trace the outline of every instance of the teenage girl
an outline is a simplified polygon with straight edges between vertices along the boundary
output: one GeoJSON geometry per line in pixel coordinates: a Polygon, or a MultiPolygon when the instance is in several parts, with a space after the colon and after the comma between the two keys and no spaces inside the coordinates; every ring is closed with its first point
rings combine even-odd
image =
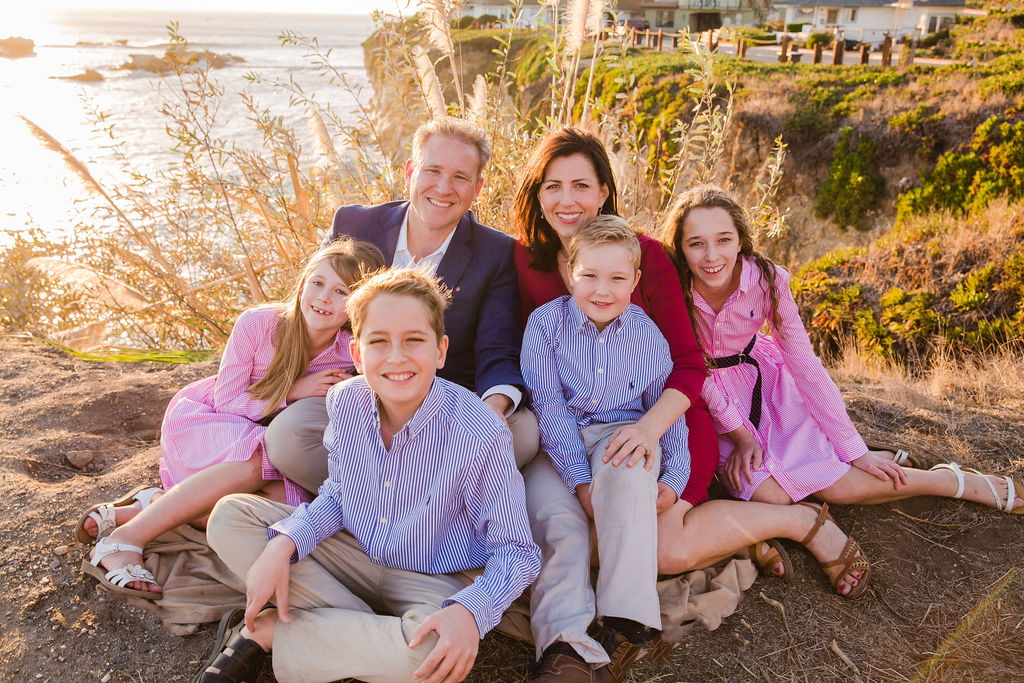
{"type": "Polygon", "coordinates": [[[937,495],[985,503],[1008,512],[1024,513],[1024,487],[1009,477],[983,473],[951,463],[924,470],[905,468],[894,462],[894,452],[869,449],[849,419],[839,391],[814,353],[789,287],[790,275],[754,250],[752,229],[744,211],[730,194],[712,185],[693,188],[677,199],[664,223],[663,236],[675,255],[681,282],[700,342],[713,367],[702,391],[720,435],[738,430],[744,434],[736,443],[720,439],[719,474],[732,493],[740,499],[789,504],[812,495],[827,503],[878,503],[922,495],[937,495]],[[760,332],[766,321],[770,334],[760,332]]]}
{"type": "Polygon", "coordinates": [[[311,256],[291,297],[285,302],[251,308],[240,315],[227,342],[217,375],[191,383],[171,399],[162,423],[160,471],[165,493],[160,489],[139,487],[117,501],[93,506],[80,518],[76,532],[82,543],[98,538],[89,560],[83,560],[83,571],[116,593],[157,600],[162,593],[152,574],[142,566],[142,549],[157,536],[185,522],[203,528],[206,516],[221,497],[230,493],[260,492],[272,499],[295,505],[311,499],[310,494],[285,478],[267,461],[262,442],[270,418],[292,401],[311,396],[324,396],[332,385],[350,377],[352,369],[345,303],[354,285],[367,274],[386,266],[383,256],[375,246],[350,240],[339,240],[311,256]]]}

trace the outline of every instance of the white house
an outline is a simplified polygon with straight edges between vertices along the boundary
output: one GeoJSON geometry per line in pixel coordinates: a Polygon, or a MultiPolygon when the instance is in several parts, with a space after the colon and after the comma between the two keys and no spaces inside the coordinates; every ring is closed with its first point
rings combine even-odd
{"type": "Polygon", "coordinates": [[[769,0],[640,0],[639,5],[652,28],[667,28],[699,32],[726,26],[748,25],[755,26],[764,22],[769,9],[769,0]]]}
{"type": "MultiPolygon", "coordinates": [[[[498,20],[506,24],[511,21],[514,5],[508,0],[470,0],[460,4],[461,16],[467,16],[478,17],[487,15],[496,16],[498,20]]],[[[524,27],[532,27],[537,25],[540,19],[550,23],[550,9],[542,6],[537,2],[524,2],[517,26],[524,27]]]]}
{"type": "Polygon", "coordinates": [[[963,13],[965,9],[965,0],[775,0],[774,6],[782,11],[782,18],[786,25],[803,24],[803,29],[799,32],[804,35],[816,32],[842,32],[846,38],[868,43],[879,44],[887,34],[896,40],[905,36],[918,37],[952,26],[956,15],[963,13]]]}

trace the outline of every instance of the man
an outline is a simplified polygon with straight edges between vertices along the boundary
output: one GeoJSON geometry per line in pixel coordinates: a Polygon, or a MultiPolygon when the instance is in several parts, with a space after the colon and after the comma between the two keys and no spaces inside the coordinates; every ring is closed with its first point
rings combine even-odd
{"type": "MultiPolygon", "coordinates": [[[[515,271],[512,259],[514,239],[477,222],[469,208],[483,185],[482,173],[490,155],[490,143],[477,127],[461,119],[443,117],[420,126],[414,135],[412,156],[404,168],[409,200],[372,206],[352,205],[339,208],[325,243],[345,235],[377,245],[392,266],[417,267],[437,276],[451,292],[452,301],[443,318],[450,342],[446,365],[437,374],[474,392],[511,428],[517,465],[521,467],[536,455],[539,445],[539,433],[535,416],[522,406],[522,380],[519,357],[522,334],[518,317],[519,305],[515,271]]],[[[265,438],[267,456],[283,475],[314,492],[327,477],[327,453],[321,440],[328,421],[323,397],[312,397],[295,402],[272,421],[265,438]]]]}

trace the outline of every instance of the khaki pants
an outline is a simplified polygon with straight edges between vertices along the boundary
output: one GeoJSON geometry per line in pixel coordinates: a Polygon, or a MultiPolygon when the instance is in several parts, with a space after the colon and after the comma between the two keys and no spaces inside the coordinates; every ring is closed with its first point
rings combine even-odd
{"type": "MultiPolygon", "coordinates": [[[[323,443],[323,437],[328,421],[325,397],[310,397],[295,402],[274,418],[265,434],[265,449],[271,462],[284,476],[310,491],[315,493],[328,476],[327,450],[323,443]]],[[[517,467],[521,469],[534,458],[539,449],[540,436],[536,416],[528,409],[521,406],[508,419],[517,467]]]]}
{"type": "Polygon", "coordinates": [[[555,641],[567,642],[590,664],[600,665],[609,661],[608,654],[586,632],[596,615],[628,618],[655,629],[661,629],[660,606],[657,591],[657,524],[656,503],[660,448],[650,472],[640,465],[630,468],[601,462],[606,444],[617,428],[630,422],[591,425],[580,431],[589,456],[593,481],[591,489],[600,564],[596,589],[591,584],[590,521],[575,495],[569,492],[547,457],[538,457],[523,470],[528,513],[534,538],[542,552],[542,568],[530,592],[531,624],[538,660],[543,651],[555,641]]]}
{"type": "MultiPolygon", "coordinates": [[[[427,616],[441,609],[441,602],[471,583],[481,570],[434,575],[389,568],[373,564],[350,533],[342,531],[321,542],[311,554],[291,566],[289,592],[291,623],[278,621],[274,629],[273,662],[275,675],[279,681],[333,681],[352,677],[369,682],[412,681],[412,674],[437,643],[437,634],[431,634],[413,650],[407,646],[416,628],[427,616]]],[[[294,508],[251,494],[227,496],[218,503],[210,517],[207,534],[210,544],[234,573],[243,578],[267,545],[267,527],[290,514],[294,508]]],[[[497,628],[518,638],[530,634],[524,613],[504,618],[497,628]]]]}

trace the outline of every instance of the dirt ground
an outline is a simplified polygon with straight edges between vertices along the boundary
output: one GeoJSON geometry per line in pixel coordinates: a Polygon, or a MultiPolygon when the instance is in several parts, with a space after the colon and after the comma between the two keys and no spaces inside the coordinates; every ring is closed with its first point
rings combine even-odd
{"type": "MultiPolygon", "coordinates": [[[[83,579],[78,565],[87,549],[73,540],[73,526],[82,510],[93,502],[111,499],[139,483],[158,483],[159,430],[163,409],[177,388],[216,371],[216,360],[190,365],[143,363],[91,363],[74,359],[40,343],[19,339],[0,339],[0,523],[0,680],[188,681],[208,653],[215,624],[184,638],[167,633],[153,614],[97,593],[95,581],[83,579]],[[82,470],[68,463],[68,456],[94,460],[82,470]]],[[[821,571],[800,547],[787,542],[798,577],[788,584],[765,578],[754,584],[737,611],[715,632],[696,631],[664,664],[638,664],[633,680],[682,681],[1024,681],[1024,517],[996,513],[979,505],[924,498],[895,504],[835,507],[837,522],[862,543],[875,569],[870,590],[860,601],[848,602],[832,593],[821,571]]],[[[924,455],[928,465],[948,459],[990,470],[1024,476],[1024,398],[1018,389],[996,404],[979,405],[966,398],[926,405],[907,405],[892,388],[863,377],[839,377],[852,416],[865,435],[895,441],[924,455]]],[[[533,648],[496,634],[485,639],[471,682],[525,681],[533,648]]],[[[267,670],[260,681],[274,680],[267,670]]]]}

